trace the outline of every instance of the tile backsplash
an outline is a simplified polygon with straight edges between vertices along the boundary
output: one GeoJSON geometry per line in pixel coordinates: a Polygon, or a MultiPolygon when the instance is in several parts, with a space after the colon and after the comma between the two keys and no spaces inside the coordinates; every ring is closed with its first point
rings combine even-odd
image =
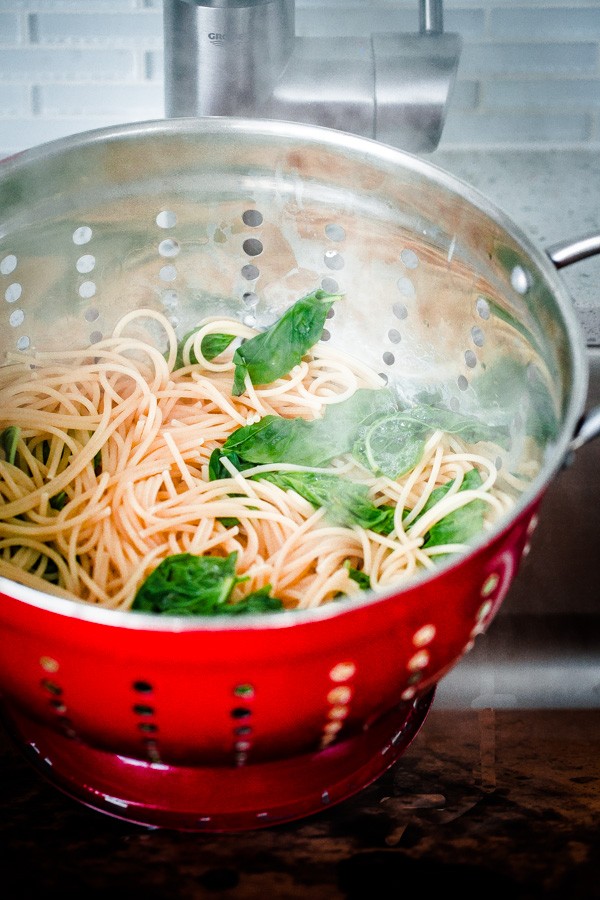
{"type": "MultiPolygon", "coordinates": [[[[462,35],[463,50],[440,149],[552,147],[600,149],[600,0],[445,0],[444,30],[462,35]]],[[[101,126],[164,117],[162,0],[0,0],[0,157],[55,138],[101,126]]],[[[372,32],[412,32],[418,29],[418,0],[296,0],[296,33],[300,36],[363,36],[372,32]]]]}

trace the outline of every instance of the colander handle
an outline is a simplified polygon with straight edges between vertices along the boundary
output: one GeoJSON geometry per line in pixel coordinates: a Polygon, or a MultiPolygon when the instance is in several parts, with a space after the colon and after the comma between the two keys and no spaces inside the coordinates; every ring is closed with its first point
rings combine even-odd
{"type": "MultiPolygon", "coordinates": [[[[546,249],[546,253],[556,268],[560,269],[582,260],[600,253],[600,234],[583,235],[577,239],[559,242],[546,249]]],[[[589,410],[581,417],[574,435],[569,445],[570,458],[576,450],[593,439],[600,436],[600,405],[589,410]]],[[[568,457],[567,462],[571,461],[568,457]]]]}
{"type": "Polygon", "coordinates": [[[569,445],[569,449],[572,453],[593,439],[600,436],[600,405],[591,409],[583,415],[578,425],[576,432],[569,445]]]}
{"type": "Polygon", "coordinates": [[[600,234],[585,235],[573,240],[563,241],[557,243],[546,249],[546,253],[558,270],[594,255],[600,254],[600,234]]]}

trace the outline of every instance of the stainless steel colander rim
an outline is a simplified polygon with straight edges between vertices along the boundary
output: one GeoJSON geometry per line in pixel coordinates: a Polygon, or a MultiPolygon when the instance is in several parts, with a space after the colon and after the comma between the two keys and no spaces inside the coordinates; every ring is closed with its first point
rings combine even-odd
{"type": "Polygon", "coordinates": [[[172,632],[207,630],[235,630],[283,628],[298,624],[343,615],[356,608],[382,603],[405,591],[442,577],[445,572],[464,564],[501,535],[541,494],[562,465],[583,411],[587,392],[588,374],[585,339],[571,299],[551,260],[504,211],[471,185],[429,161],[379,141],[324,127],[274,120],[225,117],[201,117],[149,120],[95,129],[47,142],[0,161],[0,188],[3,180],[36,163],[93,144],[163,135],[219,134],[233,138],[245,135],[288,140],[296,146],[325,145],[363,162],[376,161],[387,166],[413,171],[439,187],[459,197],[501,227],[520,247],[552,293],[558,309],[570,352],[569,362],[571,382],[559,435],[547,453],[539,473],[511,510],[466,553],[440,564],[432,571],[424,571],[406,583],[381,593],[370,592],[359,598],[312,609],[229,617],[178,617],[110,609],[54,596],[0,577],[0,591],[26,604],[52,611],[58,615],[132,629],[172,632]]]}

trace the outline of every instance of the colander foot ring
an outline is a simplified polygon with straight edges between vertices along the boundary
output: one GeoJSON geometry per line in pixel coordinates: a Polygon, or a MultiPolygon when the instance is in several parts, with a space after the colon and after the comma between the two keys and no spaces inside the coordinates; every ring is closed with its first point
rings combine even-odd
{"type": "Polygon", "coordinates": [[[430,708],[434,693],[433,689],[416,700],[400,704],[359,734],[311,754],[236,767],[178,766],[133,759],[93,748],[80,741],[67,737],[13,709],[4,713],[4,724],[35,769],[68,796],[97,811],[128,822],[154,828],[168,828],[182,831],[237,832],[274,826],[315,814],[352,796],[373,782],[399,759],[421,728],[430,708]]]}

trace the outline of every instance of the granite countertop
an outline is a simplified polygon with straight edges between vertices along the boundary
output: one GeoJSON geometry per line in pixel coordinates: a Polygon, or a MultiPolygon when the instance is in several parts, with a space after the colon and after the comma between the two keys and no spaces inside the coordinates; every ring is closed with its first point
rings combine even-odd
{"type": "Polygon", "coordinates": [[[593,900],[600,897],[600,713],[596,710],[435,710],[435,700],[427,720],[402,757],[376,782],[342,803],[298,822],[243,833],[221,834],[151,830],[100,814],[63,795],[29,766],[0,730],[0,788],[4,806],[0,824],[3,895],[9,900],[77,893],[89,899],[104,898],[117,890],[136,900],[213,898],[299,900],[370,900],[374,897],[399,897],[410,891],[422,896],[456,895],[463,900],[565,900],[593,900]]]}
{"type": "MultiPolygon", "coordinates": [[[[461,899],[510,900],[593,900],[600,897],[600,713],[597,708],[472,709],[436,707],[435,701],[424,725],[400,759],[373,784],[338,805],[298,822],[232,835],[150,829],[105,816],[64,795],[36,771],[0,726],[0,857],[3,869],[3,896],[11,900],[76,891],[89,900],[120,891],[132,898],[190,900],[197,898],[346,900],[402,896],[410,890],[431,895],[457,892],[461,899]]],[[[542,150],[438,151],[427,158],[482,191],[542,248],[559,241],[600,230],[600,157],[593,151],[542,150]]],[[[562,271],[590,346],[600,346],[600,256],[562,271]]]]}

